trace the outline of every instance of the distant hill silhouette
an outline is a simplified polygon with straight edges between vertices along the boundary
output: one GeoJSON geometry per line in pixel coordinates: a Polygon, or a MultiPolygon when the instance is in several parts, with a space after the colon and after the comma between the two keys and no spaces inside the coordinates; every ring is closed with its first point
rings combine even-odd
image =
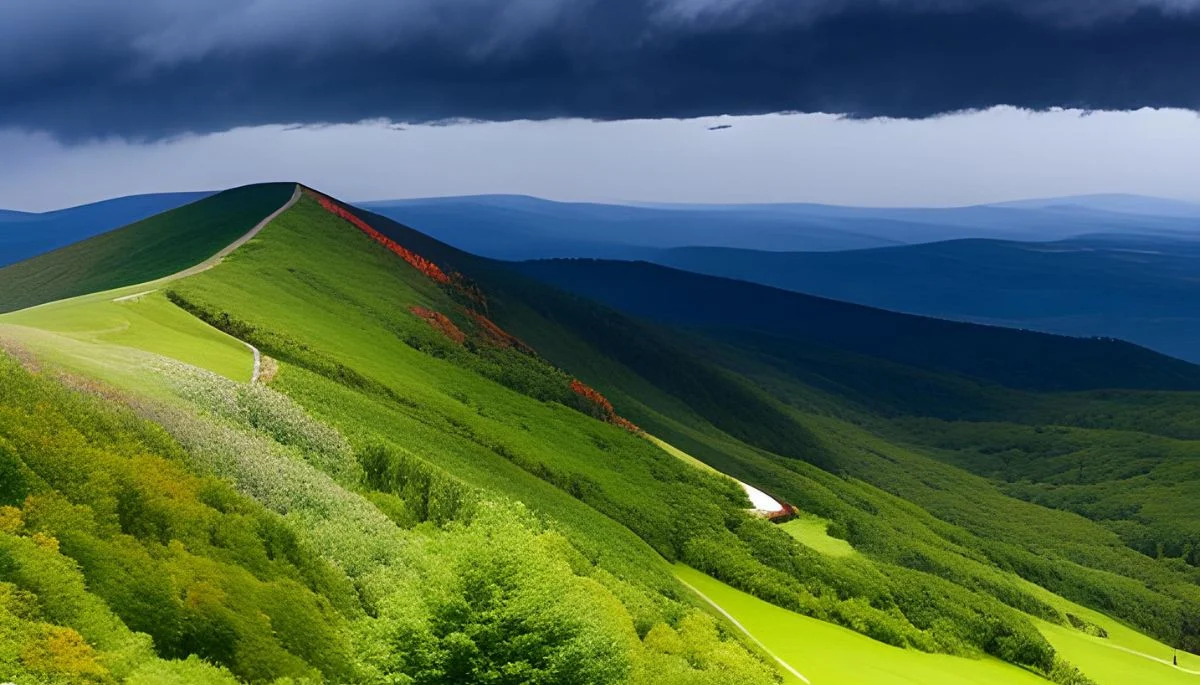
{"type": "Polygon", "coordinates": [[[646,259],[657,250],[692,246],[725,247],[774,251],[839,251],[973,238],[1025,241],[1054,241],[1091,234],[1123,234],[1191,239],[1199,237],[1200,205],[1136,196],[1090,196],[951,208],[864,208],[809,204],[740,204],[736,205],[662,204],[627,205],[555,202],[524,196],[493,195],[399,200],[362,203],[364,207],[465,250],[499,259],[530,259],[560,257],[587,257],[617,259],[646,259]]]}
{"type": "Polygon", "coordinates": [[[1190,361],[1200,361],[1200,243],[1128,236],[1093,236],[1049,243],[967,240],[835,253],[754,251],[718,248],[682,248],[660,252],[650,259],[662,265],[909,313],[1074,335],[1119,337],[1190,361]]]}
{"type": "Polygon", "coordinates": [[[766,335],[775,354],[788,355],[793,344],[816,345],[937,372],[959,374],[1015,388],[1046,391],[1118,388],[1200,389],[1200,367],[1115,339],[1077,338],[914,316],[776,289],[746,282],[700,275],[647,263],[580,259],[529,261],[515,267],[530,276],[651,321],[703,330],[737,344],[752,338],[759,346],[766,335]]]}
{"type": "Polygon", "coordinates": [[[0,210],[0,267],[38,255],[150,217],[211,195],[211,192],[181,192],[129,196],[43,213],[34,213],[0,210]]]}

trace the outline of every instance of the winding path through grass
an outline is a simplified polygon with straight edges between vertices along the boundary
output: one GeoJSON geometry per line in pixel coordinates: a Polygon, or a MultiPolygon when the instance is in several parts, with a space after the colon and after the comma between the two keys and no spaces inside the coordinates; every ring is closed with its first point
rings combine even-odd
{"type": "Polygon", "coordinates": [[[249,231],[202,262],[167,276],[146,282],[55,301],[0,315],[0,326],[5,334],[28,344],[57,347],[61,353],[72,347],[67,340],[105,345],[116,351],[127,348],[155,353],[215,372],[235,380],[257,382],[261,374],[262,356],[257,348],[212,327],[173,305],[160,291],[166,284],[210,269],[250,240],[300,199],[301,191],[298,184],[288,201],[260,221],[249,231]],[[250,352],[250,360],[244,355],[247,348],[250,352]]]}
{"type": "Polygon", "coordinates": [[[1105,644],[1107,647],[1118,650],[1169,666],[1186,674],[1200,676],[1200,671],[1190,669],[1179,666],[1168,660],[1157,657],[1122,646],[1113,644],[1105,644]]]}

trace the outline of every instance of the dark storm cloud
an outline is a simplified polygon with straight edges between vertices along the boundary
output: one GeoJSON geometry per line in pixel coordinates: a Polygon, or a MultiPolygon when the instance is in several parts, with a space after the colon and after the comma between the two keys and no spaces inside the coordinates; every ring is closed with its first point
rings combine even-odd
{"type": "Polygon", "coordinates": [[[415,123],[453,119],[501,120],[576,117],[599,119],[657,118],[798,111],[913,118],[1004,104],[1028,108],[1132,109],[1146,106],[1200,109],[1200,0],[531,0],[210,0],[188,4],[172,0],[42,0],[0,4],[0,125],[46,131],[68,141],[106,135],[148,138],[266,123],[337,123],[379,118],[415,123]]]}

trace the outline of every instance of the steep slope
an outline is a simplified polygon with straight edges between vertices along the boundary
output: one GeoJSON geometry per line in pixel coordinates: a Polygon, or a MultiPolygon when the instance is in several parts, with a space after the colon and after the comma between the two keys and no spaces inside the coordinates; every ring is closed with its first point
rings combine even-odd
{"type": "Polygon", "coordinates": [[[735,338],[746,334],[775,337],[779,346],[794,341],[856,353],[932,371],[961,374],[1016,388],[1040,390],[1077,390],[1099,388],[1200,389],[1200,368],[1124,342],[1110,339],[1081,339],[918,317],[824,299],[738,281],[699,275],[649,264],[590,260],[554,260],[522,263],[513,268],[545,281],[636,315],[664,323],[720,331],[722,335],[735,338]]]}
{"type": "Polygon", "coordinates": [[[213,193],[204,192],[166,193],[130,196],[42,213],[12,212],[0,211],[0,267],[36,256],[205,198],[213,193]]]}
{"type": "MultiPolygon", "coordinates": [[[[0,332],[40,360],[116,387],[107,396],[130,397],[132,406],[183,446],[174,457],[199,473],[228,482],[243,495],[286,518],[284,535],[295,535],[294,563],[335,568],[316,593],[341,616],[287,617],[298,629],[315,623],[310,643],[263,623],[230,622],[230,612],[279,620],[274,612],[242,604],[246,594],[231,592],[237,570],[210,570],[208,578],[162,574],[163,594],[191,598],[176,614],[196,635],[184,648],[254,683],[284,676],[309,676],[332,682],[410,677],[422,683],[495,679],[640,683],[663,682],[766,683],[772,672],[736,643],[727,640],[674,582],[661,554],[678,544],[670,535],[693,503],[744,518],[745,496],[729,482],[697,471],[623,429],[591,418],[595,403],[573,391],[569,378],[541,365],[531,368],[575,409],[530,398],[448,361],[438,363],[409,343],[440,344],[441,334],[408,308],[419,302],[445,309],[445,296],[424,274],[308,199],[280,217],[248,245],[212,269],[172,284],[175,299],[225,289],[223,325],[244,314],[287,335],[256,342],[282,360],[274,382],[342,430],[318,423],[279,393],[232,383],[108,341],[89,341],[91,354],[73,354],[80,346],[45,332],[16,326],[0,332]],[[602,512],[605,507],[639,514],[652,546],[602,512]],[[350,664],[330,659],[353,638],[350,664]],[[630,470],[612,473],[609,464],[629,456],[630,470]],[[373,303],[369,293],[393,291],[397,299],[373,303]],[[672,498],[649,497],[665,483],[671,483],[672,498]]],[[[91,591],[120,608],[122,621],[153,626],[154,649],[167,659],[173,621],[154,622],[159,602],[121,602],[120,587],[99,584],[91,591]]],[[[160,525],[142,534],[151,552],[180,537],[159,514],[160,525]]],[[[497,347],[490,359],[522,375],[523,354],[497,347]]],[[[51,487],[78,509],[96,503],[57,480],[51,487]]],[[[21,533],[63,536],[62,529],[40,520],[21,533]]],[[[84,462],[60,466],[58,473],[85,477],[84,462]]],[[[495,330],[463,324],[484,343],[495,330]]],[[[62,553],[75,560],[79,550],[62,546],[62,553]]],[[[239,550],[256,544],[241,536],[239,550]]],[[[254,558],[234,557],[243,568],[254,558]]]]}
{"type": "Polygon", "coordinates": [[[908,313],[1071,335],[1117,337],[1190,361],[1200,360],[1200,320],[1195,311],[1200,252],[1194,242],[1111,235],[1044,243],[971,240],[835,253],[788,253],[705,248],[683,248],[661,252],[648,258],[656,263],[693,272],[753,282],[784,289],[908,313]]]}
{"type": "MultiPolygon", "coordinates": [[[[468,682],[490,679],[632,683],[757,683],[773,679],[765,664],[703,614],[669,562],[681,561],[778,606],[853,629],[895,647],[946,654],[946,664],[991,655],[1012,664],[968,662],[962,669],[989,668],[999,683],[1028,683],[1030,668],[1061,683],[1083,683],[1038,627],[1078,631],[1032,581],[1128,621],[1165,640],[1190,644],[1200,630],[1186,623],[1200,605],[1193,571],[1135,553],[1112,532],[1086,519],[1007,497],[993,482],[937,460],[921,444],[904,444],[861,405],[785,372],[773,387],[760,380],[773,361],[725,342],[641,322],[312,192],[217,266],[165,285],[164,298],[227,334],[256,346],[276,363],[267,385],[241,385],[113,339],[76,339],[54,331],[0,323],[0,337],[31,367],[47,365],[46,391],[5,394],[18,381],[0,383],[14,414],[35,415],[39,393],[126,407],[95,422],[127,438],[141,431],[156,441],[93,464],[87,445],[105,441],[105,430],[87,430],[70,450],[39,438],[37,421],[0,422],[0,455],[16,455],[15,472],[38,475],[10,500],[22,523],[0,541],[29,547],[55,539],[61,564],[78,563],[85,593],[113,607],[123,624],[147,626],[155,657],[180,670],[191,653],[255,683],[287,676],[342,681],[468,682]],[[817,517],[854,552],[831,555],[746,512],[751,503],[733,482],[697,468],[646,439],[629,420],[692,455],[817,517]],[[154,451],[191,477],[222,485],[180,488],[184,474],[119,461],[154,451]],[[269,584],[285,577],[308,589],[295,604],[269,584]],[[170,509],[199,487],[197,516],[170,509]],[[239,569],[251,572],[264,586],[237,592],[239,569]],[[54,390],[53,379],[62,371],[79,391],[54,390]],[[142,576],[131,576],[142,554],[156,561],[142,576]],[[218,519],[232,511],[244,516],[244,529],[218,519]]],[[[42,597],[53,597],[22,558],[18,573],[0,563],[0,581],[42,597]]],[[[1036,397],[957,377],[1008,409],[1036,397]]],[[[921,657],[893,663],[899,677],[919,678],[921,657]]],[[[47,618],[67,628],[79,619],[66,612],[47,618]]],[[[110,674],[126,673],[126,664],[105,656],[110,674]]],[[[867,357],[846,353],[847,369],[867,357]]],[[[896,373],[922,373],[890,362],[896,373]]]]}
{"type": "MultiPolygon", "coordinates": [[[[871,413],[845,403],[846,383],[856,383],[860,398],[883,378],[890,378],[883,392],[915,399],[949,413],[962,413],[961,400],[968,400],[976,417],[1002,417],[1036,426],[1048,423],[1106,425],[1120,422],[1134,430],[1177,432],[1193,414],[1194,394],[1167,396],[1131,393],[1064,396],[1015,392],[960,376],[942,376],[856,354],[809,347],[813,357],[805,363],[790,353],[800,346],[792,339],[770,346],[707,339],[691,330],[675,333],[633,322],[595,304],[536,285],[503,265],[475,258],[383,218],[363,213],[382,232],[445,265],[468,272],[489,290],[492,315],[558,363],[594,382],[634,421],[727,472],[838,521],[849,512],[828,500],[813,500],[813,483],[803,484],[771,463],[772,433],[782,420],[792,420],[801,449],[780,451],[859,478],[927,508],[938,517],[982,536],[969,546],[986,550],[990,559],[1083,602],[1094,603],[1142,626],[1159,624],[1158,634],[1194,644],[1200,629],[1191,618],[1200,599],[1194,585],[1200,572],[1156,563],[1124,546],[1133,540],[1073,516],[1064,517],[1008,499],[991,483],[936,465],[941,449],[921,446],[908,431],[896,434],[871,413]],[[903,449],[836,417],[846,417],[908,444],[903,449]],[[1118,570],[1139,580],[1116,583],[1101,569],[1118,570]],[[823,377],[831,360],[842,367],[837,383],[823,377]],[[1172,396],[1181,408],[1178,417],[1162,420],[1172,396]],[[759,395],[743,381],[751,381],[770,396],[759,395]],[[707,380],[720,384],[704,392],[707,380]]],[[[977,588],[981,580],[964,581],[975,572],[952,571],[960,562],[930,560],[945,553],[924,547],[919,554],[894,547],[896,540],[921,538],[914,530],[869,541],[871,524],[849,524],[862,545],[899,564],[937,572],[977,588]]],[[[1159,533],[1173,537],[1179,529],[1200,535],[1200,519],[1181,509],[1159,533]]],[[[1176,473],[1185,482],[1196,483],[1200,476],[1194,469],[1176,473]]],[[[1097,431],[1084,438],[1099,446],[1106,444],[1106,435],[1097,431]]],[[[1010,333],[995,328],[975,327],[978,335],[1010,333]]],[[[891,413],[912,413],[902,402],[894,402],[891,413]]],[[[1101,365],[1080,372],[1102,376],[1108,369],[1101,365]]],[[[1091,342],[1057,339],[1063,346],[1091,342]]],[[[1057,370],[1047,363],[1042,370],[1053,377],[1057,370]]]]}
{"type": "Polygon", "coordinates": [[[248,186],[230,190],[121,228],[0,269],[0,312],[10,311],[65,298],[147,281],[174,273],[204,260],[232,242],[285,203],[294,190],[294,184],[279,183],[248,186]]]}

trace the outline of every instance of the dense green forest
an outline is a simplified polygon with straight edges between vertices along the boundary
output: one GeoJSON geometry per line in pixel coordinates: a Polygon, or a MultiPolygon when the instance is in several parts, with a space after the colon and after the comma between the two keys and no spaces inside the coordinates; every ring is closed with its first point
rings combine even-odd
{"type": "MultiPolygon", "coordinates": [[[[780,679],[770,658],[677,581],[670,565],[681,562],[778,606],[842,626],[896,647],[969,658],[994,657],[1066,685],[1091,682],[1050,645],[1039,624],[1084,630],[1088,625],[1044,597],[1047,590],[1120,620],[1165,643],[1200,651],[1200,571],[1194,498],[1200,478],[1190,449],[1197,399],[1190,392],[1092,391],[1088,364],[1123,388],[1188,386],[1200,371],[1131,346],[1065,339],[988,343],[1014,356],[1047,350],[1074,361],[1055,378],[1028,380],[1055,367],[1043,358],[1005,376],[949,359],[940,366],[815,341],[797,341],[795,327],[768,332],[640,320],[311,192],[218,266],[161,286],[174,307],[261,350],[269,372],[250,385],[133,347],[77,341],[0,319],[0,595],[0,675],[16,682],[206,682],[771,683],[780,679]],[[738,484],[661,450],[648,433],[821,519],[854,553],[826,555],[749,511],[738,484]]],[[[286,201],[292,186],[268,187],[272,200],[245,212],[264,216],[286,201]]],[[[127,273],[163,276],[136,255],[127,273]]]]}

